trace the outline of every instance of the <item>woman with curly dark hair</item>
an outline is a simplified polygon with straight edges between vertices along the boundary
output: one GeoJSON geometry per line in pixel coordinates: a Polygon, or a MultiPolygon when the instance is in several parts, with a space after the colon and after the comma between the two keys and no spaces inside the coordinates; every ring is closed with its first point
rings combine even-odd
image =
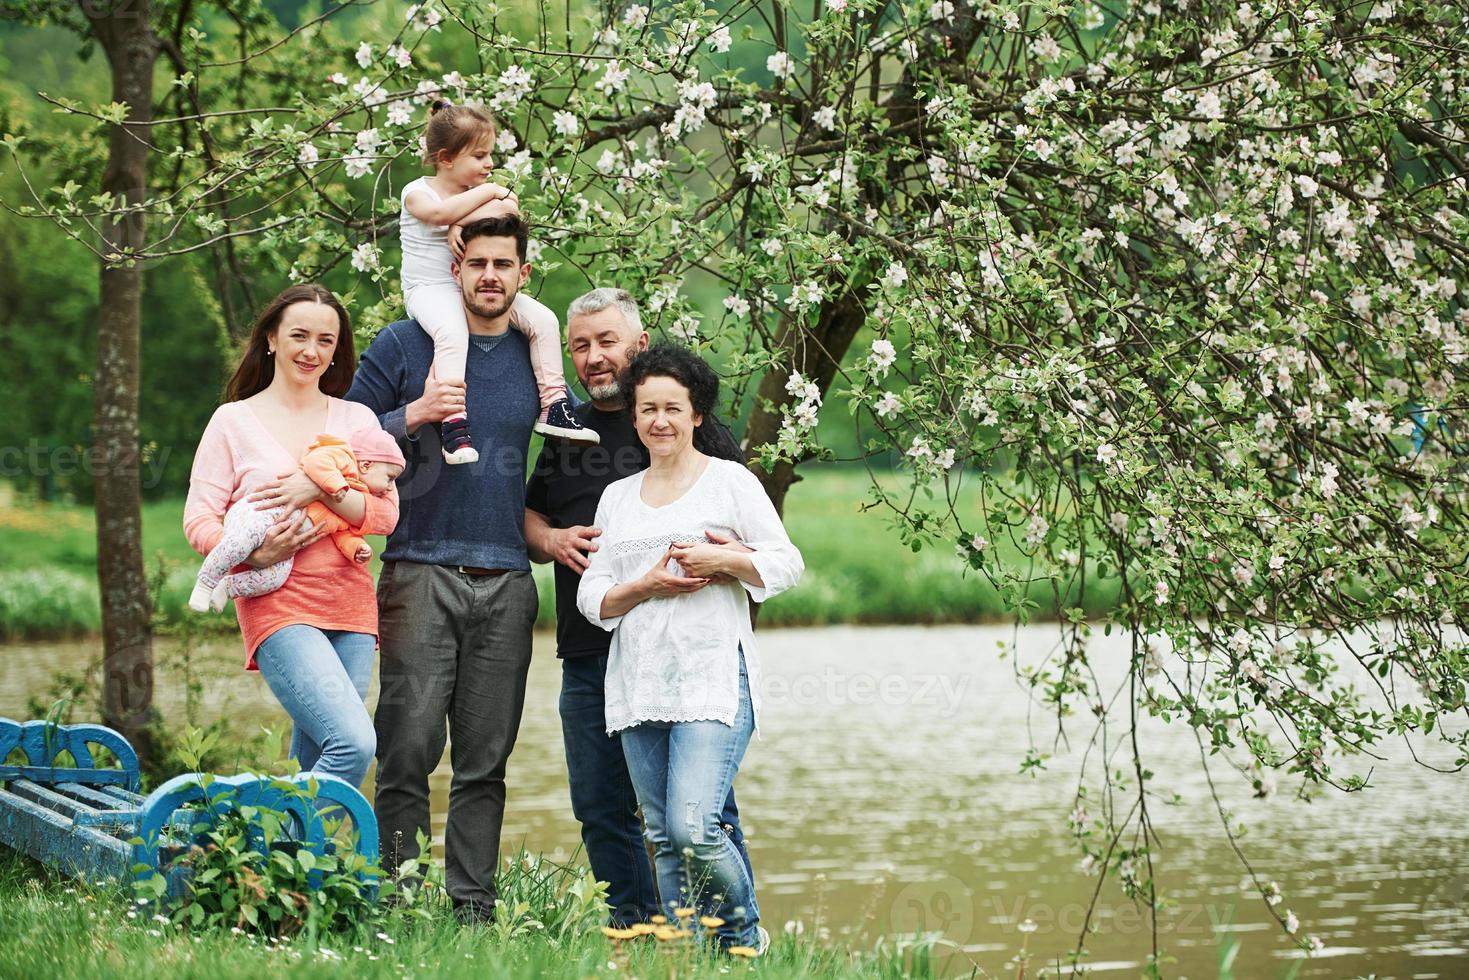
{"type": "Polygon", "coordinates": [[[718,935],[723,947],[767,947],[749,872],[720,823],[720,813],[758,719],[760,673],[747,595],[760,602],[795,585],[805,567],[762,486],[743,464],[739,448],[723,427],[711,424],[719,389],[718,377],[706,363],[683,347],[661,343],[634,357],[622,383],[639,437],[650,453],[650,468],[607,487],[594,522],[603,532],[578,589],[578,607],[591,623],[613,632],[606,677],[607,734],[619,734],[654,852],[661,899],[668,910],[687,903],[724,920],[718,935]],[[709,544],[709,533],[744,542],[753,551],[742,552],[709,544]]]}

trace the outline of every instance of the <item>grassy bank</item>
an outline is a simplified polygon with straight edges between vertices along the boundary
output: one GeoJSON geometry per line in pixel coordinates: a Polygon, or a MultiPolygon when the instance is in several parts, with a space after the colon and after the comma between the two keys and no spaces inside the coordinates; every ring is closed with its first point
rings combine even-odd
{"type": "Polygon", "coordinates": [[[58,877],[28,859],[0,847],[0,973],[14,977],[154,979],[236,976],[272,980],[286,972],[361,980],[413,977],[518,978],[654,977],[709,978],[756,976],[764,978],[932,976],[931,945],[867,940],[867,951],[778,935],[768,955],[756,962],[717,955],[684,943],[660,944],[649,938],[618,944],[601,935],[598,918],[585,917],[566,929],[563,878],[581,870],[537,862],[501,873],[502,906],[518,911],[492,926],[461,928],[444,908],[424,918],[384,915],[342,932],[298,935],[279,942],[222,929],[195,931],[155,919],[153,909],[138,906],[123,894],[58,877]]]}
{"type": "MultiPolygon", "coordinates": [[[[792,489],[784,514],[790,534],[805,555],[807,570],[800,587],[772,600],[762,612],[762,625],[787,626],[839,623],[942,623],[983,621],[1009,616],[1002,600],[983,578],[965,571],[950,547],[929,547],[915,554],[877,512],[859,513],[859,505],[868,499],[869,478],[865,470],[831,468],[814,470],[792,489]]],[[[94,521],[89,509],[62,505],[15,504],[0,507],[0,639],[13,640],[87,635],[100,629],[94,521]]],[[[182,500],[146,504],[143,517],[144,550],[159,585],[157,592],[166,613],[181,615],[198,561],[181,534],[182,500]]],[[[535,572],[542,599],[538,625],[547,629],[555,625],[551,568],[538,566],[535,572]]],[[[1092,612],[1109,608],[1116,593],[1099,593],[1087,597],[1092,612]]],[[[1037,583],[1031,596],[1044,609],[1050,606],[1049,588],[1037,583]]],[[[222,629],[233,629],[233,617],[214,618],[222,629]]],[[[978,519],[978,500],[969,503],[967,518],[978,519]]]]}

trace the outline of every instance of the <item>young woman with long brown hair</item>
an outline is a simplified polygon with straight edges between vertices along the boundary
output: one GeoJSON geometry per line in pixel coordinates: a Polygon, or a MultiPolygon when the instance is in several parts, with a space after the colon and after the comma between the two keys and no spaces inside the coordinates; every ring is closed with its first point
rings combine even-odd
{"type": "Polygon", "coordinates": [[[246,670],[258,669],[295,724],[291,752],[303,769],[336,776],[359,786],[375,753],[374,730],[363,701],[370,681],[376,648],[377,610],[369,567],[346,558],[319,530],[304,527],[304,507],[318,499],[360,535],[387,534],[397,525],[398,501],[395,488],[379,496],[350,488],[338,498],[326,496],[304,475],[283,479],[321,433],[343,438],[379,422],[367,407],[344,400],[356,366],[350,321],[338,298],[322,286],[303,283],[284,290],[267,305],[255,322],[221,403],[209,422],[195,454],[183,528],[193,548],[204,556],[219,542],[227,509],[247,498],[286,514],[245,562],[260,569],[294,555],[294,566],[284,585],[264,595],[236,598],[235,604],[244,639],[246,670]]]}

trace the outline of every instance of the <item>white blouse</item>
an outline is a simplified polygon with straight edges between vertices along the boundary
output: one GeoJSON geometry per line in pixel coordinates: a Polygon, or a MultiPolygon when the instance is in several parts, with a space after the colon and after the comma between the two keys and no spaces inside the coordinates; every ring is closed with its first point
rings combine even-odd
{"type": "MultiPolygon", "coordinates": [[[[683,722],[712,719],[733,726],[739,705],[739,651],[743,649],[753,710],[758,725],[761,676],[746,592],[759,603],[795,585],[804,570],[804,563],[758,479],[741,464],[711,457],[703,473],[681,498],[657,508],[643,502],[641,492],[645,471],[612,483],[602,495],[594,522],[602,531],[578,590],[578,608],[592,624],[613,632],[605,684],[606,726],[609,735],[647,721],[683,722]],[[712,583],[692,594],[645,599],[622,616],[603,619],[599,612],[608,590],[644,575],[673,542],[704,542],[706,530],[734,537],[755,551],[750,556],[765,586],[759,587],[736,581],[712,583]]],[[[670,560],[669,571],[683,576],[682,568],[670,560]]]]}
{"type": "Polygon", "coordinates": [[[427,182],[427,178],[419,177],[404,186],[400,195],[401,285],[405,293],[419,285],[446,284],[458,288],[453,278],[451,267],[454,258],[448,243],[448,226],[431,225],[417,219],[406,207],[406,197],[416,190],[423,190],[436,201],[442,201],[442,197],[427,182]]]}

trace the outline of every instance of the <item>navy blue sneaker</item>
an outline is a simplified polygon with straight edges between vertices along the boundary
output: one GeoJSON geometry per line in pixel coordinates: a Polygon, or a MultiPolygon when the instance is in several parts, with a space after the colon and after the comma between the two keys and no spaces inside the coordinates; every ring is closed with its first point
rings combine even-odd
{"type": "Polygon", "coordinates": [[[467,417],[460,416],[456,418],[445,419],[440,424],[441,447],[446,462],[452,465],[471,463],[478,461],[478,455],[472,444],[467,417]]]}
{"type": "Polygon", "coordinates": [[[567,399],[562,399],[550,406],[534,426],[535,431],[544,435],[559,437],[570,442],[591,445],[600,443],[600,436],[594,431],[584,427],[575,416],[567,399]]]}

